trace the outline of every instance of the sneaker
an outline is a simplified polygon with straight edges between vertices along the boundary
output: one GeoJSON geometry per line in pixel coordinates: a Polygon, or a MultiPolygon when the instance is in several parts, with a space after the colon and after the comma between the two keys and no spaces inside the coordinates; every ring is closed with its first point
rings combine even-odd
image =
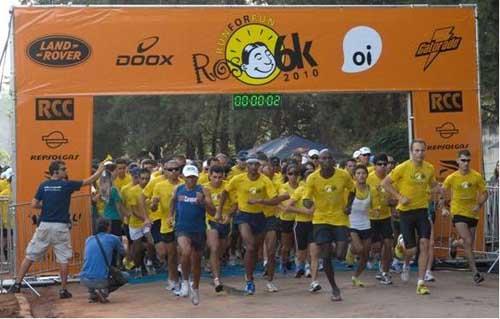
{"type": "Polygon", "coordinates": [[[190,289],[191,301],[193,305],[198,305],[199,303],[199,289],[190,289]]]}
{"type": "Polygon", "coordinates": [[[378,271],[375,276],[375,277],[377,280],[381,280],[382,278],[382,272],[380,271],[378,271]]]}
{"type": "Polygon", "coordinates": [[[253,282],[254,281],[247,281],[245,289],[245,294],[248,295],[253,295],[255,292],[255,286],[253,282]]]}
{"type": "Polygon", "coordinates": [[[60,289],[59,291],[59,295],[60,299],[67,299],[72,298],[72,294],[66,289],[60,289]]]}
{"type": "Polygon", "coordinates": [[[401,273],[402,269],[402,268],[399,262],[395,261],[393,261],[392,265],[391,263],[390,271],[396,273],[401,273]]]}
{"type": "Polygon", "coordinates": [[[222,291],[223,289],[223,285],[221,283],[219,278],[215,278],[213,282],[214,282],[215,290],[218,293],[222,291]]]}
{"type": "Polygon", "coordinates": [[[313,293],[318,291],[322,289],[322,288],[318,282],[319,281],[315,281],[311,282],[309,289],[310,292],[313,293]]]}
{"type": "Polygon", "coordinates": [[[304,277],[305,271],[306,270],[299,268],[296,273],[295,276],[295,278],[301,278],[303,275],[304,277]]]}
{"type": "Polygon", "coordinates": [[[430,293],[429,289],[424,285],[426,284],[420,284],[416,286],[418,287],[417,288],[416,293],[419,295],[426,295],[430,294],[430,293]]]}
{"type": "Polygon", "coordinates": [[[19,283],[15,283],[14,285],[10,286],[10,287],[7,292],[10,293],[20,293],[21,291],[21,284],[19,283]]]}
{"type": "Polygon", "coordinates": [[[475,284],[478,284],[485,280],[484,276],[479,272],[475,272],[473,276],[473,280],[475,284]]]}
{"type": "Polygon", "coordinates": [[[427,282],[433,282],[435,281],[435,277],[433,276],[431,271],[429,270],[425,272],[424,281],[427,282]]]}
{"type": "Polygon", "coordinates": [[[321,259],[319,259],[318,266],[318,271],[323,271],[324,269],[323,260],[321,259]]]}
{"type": "Polygon", "coordinates": [[[390,274],[388,273],[382,273],[381,276],[381,278],[379,282],[382,284],[387,285],[393,284],[392,283],[392,279],[390,274]]]}
{"type": "Polygon", "coordinates": [[[311,271],[308,267],[305,271],[305,277],[307,278],[311,278],[312,276],[311,271]]]}
{"type": "Polygon", "coordinates": [[[403,265],[403,266],[401,274],[401,280],[404,282],[408,282],[410,278],[410,269],[408,265],[403,265]]]}
{"type": "Polygon", "coordinates": [[[181,284],[181,288],[179,294],[179,296],[183,297],[187,297],[189,294],[189,283],[185,281],[184,280],[181,284]]]}
{"type": "Polygon", "coordinates": [[[452,259],[455,259],[457,254],[457,249],[456,245],[453,245],[454,241],[450,241],[449,250],[449,254],[452,259]]]}
{"type": "Polygon", "coordinates": [[[177,283],[171,280],[168,280],[167,284],[165,288],[166,290],[170,291],[174,291],[176,288],[177,287],[177,283]]]}
{"type": "Polygon", "coordinates": [[[354,287],[365,287],[365,284],[360,280],[356,277],[352,276],[352,283],[354,287]]]}
{"type": "Polygon", "coordinates": [[[278,290],[277,286],[272,282],[270,281],[268,281],[266,285],[268,292],[277,292],[278,290]]]}

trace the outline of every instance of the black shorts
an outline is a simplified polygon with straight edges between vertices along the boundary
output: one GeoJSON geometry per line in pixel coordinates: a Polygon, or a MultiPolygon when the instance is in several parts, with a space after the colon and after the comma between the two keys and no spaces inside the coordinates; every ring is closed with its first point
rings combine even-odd
{"type": "Polygon", "coordinates": [[[415,230],[417,233],[419,238],[423,238],[430,239],[431,231],[431,223],[428,217],[428,212],[427,208],[422,208],[424,209],[420,209],[405,211],[400,214],[400,226],[406,248],[408,249],[413,248],[417,246],[417,240],[415,234],[415,230]]]}
{"type": "Polygon", "coordinates": [[[191,232],[177,231],[179,232],[175,232],[177,240],[181,237],[188,237],[191,241],[191,247],[197,251],[203,251],[205,247],[206,241],[206,233],[204,232],[191,232]]]}
{"type": "Polygon", "coordinates": [[[360,230],[351,228],[349,229],[350,233],[357,233],[361,240],[366,240],[371,238],[373,234],[372,229],[371,229],[360,230]]]}
{"type": "Polygon", "coordinates": [[[161,219],[158,219],[153,222],[151,226],[151,234],[154,244],[156,244],[162,241],[162,235],[160,231],[161,227],[161,219]]]}
{"type": "Polygon", "coordinates": [[[111,220],[111,234],[112,234],[119,237],[120,239],[123,234],[122,223],[122,221],[120,220],[111,220]]]}
{"type": "Polygon", "coordinates": [[[266,218],[266,222],[265,229],[266,232],[275,231],[280,231],[280,223],[279,219],[274,216],[271,216],[266,218]]]}
{"type": "Polygon", "coordinates": [[[162,242],[168,244],[174,242],[175,242],[175,233],[176,232],[172,231],[168,233],[160,233],[160,240],[157,242],[162,242]]]}
{"type": "Polygon", "coordinates": [[[452,219],[452,223],[455,225],[457,223],[464,223],[468,225],[468,228],[476,228],[478,223],[478,221],[477,219],[459,215],[454,215],[452,219]]]}
{"type": "Polygon", "coordinates": [[[133,242],[132,241],[131,237],[130,236],[129,225],[127,224],[123,224],[122,227],[122,234],[126,236],[129,243],[133,242]]]}
{"type": "Polygon", "coordinates": [[[391,217],[391,223],[392,229],[394,234],[398,233],[398,235],[401,231],[400,230],[400,221],[399,217],[397,218],[391,217]]]}
{"type": "Polygon", "coordinates": [[[230,232],[230,224],[224,224],[213,221],[209,221],[208,224],[208,230],[216,230],[218,234],[218,238],[221,239],[226,239],[228,236],[230,232]]]}
{"type": "Polygon", "coordinates": [[[313,242],[313,226],[312,222],[296,222],[294,228],[293,228],[295,239],[297,250],[303,250],[307,249],[308,245],[313,242]]]}
{"type": "Polygon", "coordinates": [[[373,235],[372,238],[372,242],[376,242],[380,241],[384,239],[393,239],[393,231],[391,223],[391,217],[388,217],[388,218],[380,220],[370,220],[371,227],[373,235]]]}
{"type": "Polygon", "coordinates": [[[237,225],[244,224],[248,224],[250,227],[253,235],[257,235],[263,233],[266,229],[266,216],[262,213],[250,213],[239,211],[234,218],[234,223],[237,225]]]}
{"type": "Polygon", "coordinates": [[[328,224],[313,224],[313,234],[314,242],[319,245],[322,244],[335,242],[340,241],[348,241],[348,226],[335,226],[328,224]]]}
{"type": "Polygon", "coordinates": [[[292,233],[293,231],[294,226],[295,222],[293,221],[287,221],[279,219],[280,227],[280,232],[285,233],[292,233]]]}

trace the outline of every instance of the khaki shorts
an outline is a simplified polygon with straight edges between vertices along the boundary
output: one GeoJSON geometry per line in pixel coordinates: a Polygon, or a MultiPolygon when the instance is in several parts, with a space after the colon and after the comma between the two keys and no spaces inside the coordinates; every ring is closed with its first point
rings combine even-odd
{"type": "Polygon", "coordinates": [[[53,246],[54,251],[57,263],[68,263],[72,256],[72,250],[70,232],[68,224],[62,223],[53,223],[41,222],[34,234],[26,249],[26,258],[32,261],[39,261],[46,253],[49,246],[53,246]]]}

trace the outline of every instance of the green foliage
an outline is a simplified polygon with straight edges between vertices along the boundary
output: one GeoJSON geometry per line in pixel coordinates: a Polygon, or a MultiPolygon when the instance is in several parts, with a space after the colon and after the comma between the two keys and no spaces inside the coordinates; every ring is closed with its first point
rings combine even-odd
{"type": "Polygon", "coordinates": [[[382,128],[379,130],[377,130],[377,134],[372,138],[369,144],[374,151],[379,152],[384,152],[394,157],[397,162],[401,162],[406,160],[409,158],[408,145],[408,130],[407,126],[401,123],[397,123],[382,128]]]}

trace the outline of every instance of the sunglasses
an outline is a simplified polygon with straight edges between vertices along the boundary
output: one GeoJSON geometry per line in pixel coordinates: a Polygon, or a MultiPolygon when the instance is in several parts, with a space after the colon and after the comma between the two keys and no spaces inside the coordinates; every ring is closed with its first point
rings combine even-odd
{"type": "Polygon", "coordinates": [[[472,161],[470,160],[472,159],[460,159],[461,162],[467,162],[467,163],[472,161]]]}
{"type": "Polygon", "coordinates": [[[387,163],[383,162],[380,162],[375,164],[378,166],[387,166],[387,163]]]}
{"type": "Polygon", "coordinates": [[[166,170],[170,172],[179,171],[180,171],[180,168],[178,167],[174,168],[167,168],[166,170]]]}
{"type": "Polygon", "coordinates": [[[315,160],[319,159],[319,156],[311,156],[310,158],[313,160],[315,160]]]}
{"type": "Polygon", "coordinates": [[[298,176],[301,175],[297,172],[288,172],[287,175],[290,176],[298,176]]]}

